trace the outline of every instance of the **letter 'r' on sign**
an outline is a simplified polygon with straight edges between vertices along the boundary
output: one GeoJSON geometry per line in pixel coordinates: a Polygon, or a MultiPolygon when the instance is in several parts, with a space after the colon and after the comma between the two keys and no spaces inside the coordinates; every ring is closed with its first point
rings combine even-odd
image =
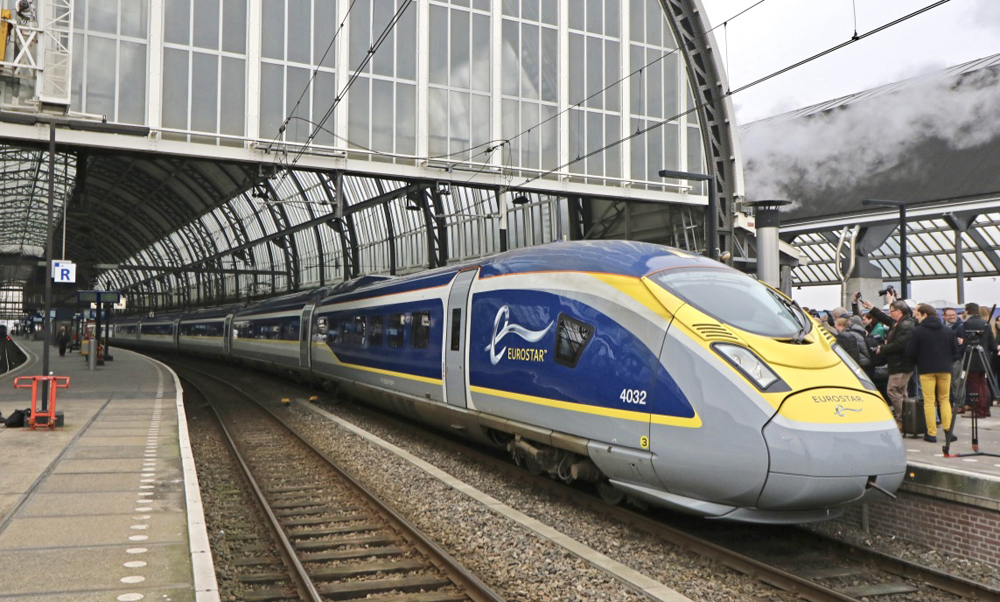
{"type": "Polygon", "coordinates": [[[53,261],[52,274],[53,281],[57,283],[75,283],[76,266],[73,262],[62,260],[53,261]]]}

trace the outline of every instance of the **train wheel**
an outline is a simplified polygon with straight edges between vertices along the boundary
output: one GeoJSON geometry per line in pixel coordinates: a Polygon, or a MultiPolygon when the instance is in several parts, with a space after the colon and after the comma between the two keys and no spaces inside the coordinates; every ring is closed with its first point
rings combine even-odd
{"type": "Polygon", "coordinates": [[[600,496],[603,501],[611,505],[617,505],[623,502],[625,498],[625,493],[613,487],[608,481],[604,480],[597,483],[597,489],[600,496]]]}

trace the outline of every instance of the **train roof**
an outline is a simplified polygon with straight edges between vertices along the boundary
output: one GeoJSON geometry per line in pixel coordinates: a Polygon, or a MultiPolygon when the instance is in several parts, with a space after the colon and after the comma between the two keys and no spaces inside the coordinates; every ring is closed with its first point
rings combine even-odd
{"type": "Polygon", "coordinates": [[[720,267],[718,262],[674,248],[642,242],[617,240],[559,242],[516,250],[491,257],[481,263],[481,278],[523,273],[552,271],[556,270],[604,273],[636,277],[641,277],[664,269],[680,267],[720,267]]]}

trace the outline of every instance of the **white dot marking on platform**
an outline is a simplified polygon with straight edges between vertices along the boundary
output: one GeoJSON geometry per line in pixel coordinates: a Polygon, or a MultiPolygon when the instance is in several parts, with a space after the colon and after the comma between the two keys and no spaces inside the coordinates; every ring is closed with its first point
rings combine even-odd
{"type": "Polygon", "coordinates": [[[123,583],[131,584],[144,582],[146,578],[142,576],[128,576],[119,580],[123,583]]]}
{"type": "Polygon", "coordinates": [[[140,480],[141,483],[154,483],[156,480],[153,478],[145,478],[140,480]]]}
{"type": "MultiPolygon", "coordinates": [[[[151,511],[153,507],[140,506],[142,507],[136,507],[134,510],[137,512],[142,512],[151,511]]],[[[146,500],[141,500],[141,503],[145,503],[148,501],[146,500]]]]}
{"type": "Polygon", "coordinates": [[[137,495],[140,497],[152,496],[154,494],[151,492],[139,492],[137,495]]]}
{"type": "Polygon", "coordinates": [[[962,460],[965,462],[972,462],[974,463],[979,461],[976,459],[967,458],[962,460]]]}
{"type": "Polygon", "coordinates": [[[145,553],[149,550],[146,548],[140,547],[137,547],[133,548],[128,548],[125,553],[132,554],[140,554],[145,553]]]}
{"type": "Polygon", "coordinates": [[[141,568],[147,566],[147,563],[144,561],[130,561],[123,564],[124,567],[129,568],[141,568]]]}
{"type": "Polygon", "coordinates": [[[148,525],[144,524],[137,524],[131,526],[130,529],[135,530],[144,530],[148,529],[148,525]]]}
{"type": "Polygon", "coordinates": [[[148,540],[148,536],[144,535],[135,535],[127,537],[131,541],[144,541],[148,540]]]}
{"type": "Polygon", "coordinates": [[[153,489],[156,487],[152,485],[141,485],[140,488],[145,490],[148,489],[153,489]]]}
{"type": "Polygon", "coordinates": [[[147,520],[151,518],[151,515],[136,515],[131,517],[134,520],[147,520]]]}
{"type": "Polygon", "coordinates": [[[130,593],[121,595],[116,598],[119,602],[136,602],[140,600],[144,599],[144,595],[139,593],[130,593]]]}

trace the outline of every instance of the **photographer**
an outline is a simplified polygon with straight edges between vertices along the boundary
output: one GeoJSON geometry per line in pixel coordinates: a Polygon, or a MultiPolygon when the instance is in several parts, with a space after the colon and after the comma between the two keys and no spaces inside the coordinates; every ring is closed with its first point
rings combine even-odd
{"type": "Polygon", "coordinates": [[[887,388],[888,397],[892,404],[898,427],[902,432],[902,419],[903,403],[907,396],[908,384],[914,370],[914,362],[904,353],[916,323],[910,312],[910,308],[904,301],[895,300],[891,293],[886,295],[890,303],[889,316],[867,301],[861,302],[873,318],[889,327],[884,343],[876,347],[876,354],[884,359],[887,365],[889,377],[887,388]]]}
{"type": "MultiPolygon", "coordinates": [[[[967,393],[978,393],[976,404],[966,416],[974,415],[978,418],[990,417],[991,396],[987,384],[985,371],[990,369],[990,366],[985,365],[980,357],[973,356],[969,368],[969,372],[967,380],[967,393]]],[[[964,346],[973,345],[980,345],[989,354],[991,350],[997,349],[992,332],[987,322],[980,314],[980,306],[975,303],[968,303],[965,307],[968,318],[964,324],[964,337],[961,342],[964,346]]]]}
{"type": "MultiPolygon", "coordinates": [[[[928,442],[937,443],[936,415],[935,406],[939,408],[943,427],[947,429],[952,423],[950,396],[951,370],[954,360],[958,355],[958,346],[956,336],[952,330],[944,326],[935,309],[927,304],[919,304],[915,312],[918,323],[911,336],[906,349],[906,354],[914,360],[919,371],[927,431],[923,439],[928,442]]],[[[949,434],[952,441],[956,440],[955,436],[949,434]]]]}

